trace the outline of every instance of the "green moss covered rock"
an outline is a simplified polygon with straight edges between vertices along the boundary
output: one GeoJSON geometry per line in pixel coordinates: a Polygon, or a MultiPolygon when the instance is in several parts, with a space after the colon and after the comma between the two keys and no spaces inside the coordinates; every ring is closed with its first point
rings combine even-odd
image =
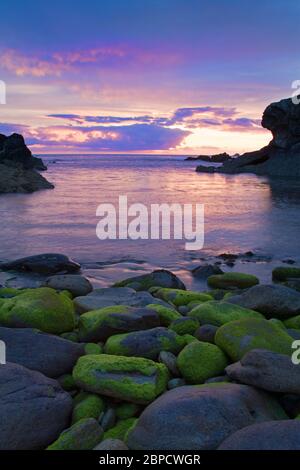
{"type": "Polygon", "coordinates": [[[18,295],[23,293],[24,291],[25,290],[12,288],[7,287],[3,287],[1,288],[0,289],[0,298],[9,298],[14,297],[18,295]]]}
{"type": "Polygon", "coordinates": [[[218,347],[212,344],[198,341],[189,344],[179,353],[177,360],[177,366],[181,374],[188,383],[195,384],[199,384],[203,383],[208,379],[220,375],[228,364],[227,358],[223,351],[218,347]]]}
{"type": "Polygon", "coordinates": [[[157,304],[150,304],[145,308],[148,308],[157,312],[160,322],[161,326],[168,326],[175,320],[183,317],[178,312],[170,308],[157,304]]]}
{"type": "Polygon", "coordinates": [[[156,270],[151,273],[137,276],[129,278],[119,282],[115,283],[113,287],[130,287],[138,291],[143,291],[148,290],[154,287],[161,287],[172,288],[185,289],[185,285],[183,283],[178,277],[171,272],[166,270],[160,269],[161,270],[156,270]]]}
{"type": "Polygon", "coordinates": [[[193,301],[205,302],[213,299],[209,294],[205,294],[201,292],[192,291],[188,291],[177,289],[162,288],[157,290],[154,295],[159,298],[165,301],[170,302],[176,306],[180,306],[187,305],[193,301]]]}
{"type": "Polygon", "coordinates": [[[64,390],[69,391],[76,389],[76,385],[73,378],[72,374],[64,374],[57,379],[61,386],[64,390]]]}
{"type": "Polygon", "coordinates": [[[115,409],[116,414],[117,418],[122,419],[126,419],[131,418],[135,416],[140,412],[141,408],[141,406],[134,403],[122,403],[118,405],[117,405],[115,409]]]}
{"type": "Polygon", "coordinates": [[[106,439],[119,439],[123,441],[124,440],[127,433],[136,423],[137,419],[133,417],[125,419],[123,419],[118,421],[114,427],[105,432],[103,438],[106,439]]]}
{"type": "Polygon", "coordinates": [[[75,317],[74,313],[73,302],[62,293],[59,294],[54,290],[50,288],[38,288],[36,289],[26,289],[23,293],[11,298],[4,300],[0,305],[0,324],[4,326],[22,328],[27,327],[32,328],[36,328],[44,332],[58,334],[71,331],[75,326],[75,317]]]}
{"type": "Polygon", "coordinates": [[[191,334],[192,336],[199,326],[199,321],[195,318],[187,317],[184,317],[177,319],[172,322],[169,327],[169,329],[180,335],[191,334]]]}
{"type": "Polygon", "coordinates": [[[145,404],[149,403],[166,390],[169,374],[167,369],[163,364],[159,364],[147,359],[101,354],[103,355],[89,355],[81,357],[78,361],[73,371],[73,377],[78,387],[90,392],[112,397],[131,402],[145,404]]]}
{"type": "Polygon", "coordinates": [[[209,324],[217,326],[221,326],[231,321],[238,320],[244,318],[264,318],[262,314],[249,309],[244,308],[237,305],[222,301],[210,301],[198,306],[192,310],[189,314],[189,316],[198,320],[201,325],[209,324]]]}
{"type": "Polygon", "coordinates": [[[94,310],[87,312],[80,316],[79,323],[79,337],[81,341],[104,341],[109,337],[115,334],[124,333],[131,331],[142,330],[159,326],[159,319],[158,314],[154,310],[147,308],[139,308],[122,305],[113,305],[115,306],[105,307],[98,310],[94,310]]]}
{"type": "Polygon", "coordinates": [[[248,318],[230,322],[229,322],[218,329],[215,336],[215,343],[234,361],[238,361],[249,351],[256,349],[264,349],[283,354],[291,355],[291,346],[293,339],[281,328],[264,319],[248,318]]]}
{"type": "Polygon", "coordinates": [[[240,273],[234,272],[226,273],[218,275],[213,275],[208,278],[207,282],[209,286],[215,289],[230,289],[234,288],[243,289],[251,287],[255,285],[259,284],[259,280],[256,276],[249,274],[240,273]]]}
{"type": "Polygon", "coordinates": [[[103,399],[99,395],[93,394],[87,394],[73,407],[72,424],[85,418],[93,418],[98,420],[100,415],[105,409],[105,404],[103,399]]]}
{"type": "Polygon", "coordinates": [[[278,267],[274,269],[273,268],[272,275],[273,280],[281,282],[285,282],[289,279],[293,279],[300,278],[300,268],[298,267],[291,267],[281,266],[283,267],[278,267]]]}
{"type": "Polygon", "coordinates": [[[93,343],[86,343],[84,347],[85,354],[101,354],[102,352],[102,348],[99,344],[93,343]]]}
{"type": "Polygon", "coordinates": [[[61,433],[61,434],[57,440],[46,449],[48,450],[92,450],[101,440],[103,435],[103,431],[99,424],[96,420],[92,418],[84,419],[79,421],[61,433]]]}
{"type": "Polygon", "coordinates": [[[296,315],[298,316],[292,317],[288,319],[283,322],[284,324],[287,328],[298,329],[300,330],[300,315],[296,315]]]}
{"type": "Polygon", "coordinates": [[[160,327],[152,329],[111,336],[107,341],[104,348],[105,354],[125,356],[142,357],[155,360],[161,351],[168,351],[177,354],[183,347],[185,343],[183,338],[175,333],[175,332],[163,327],[160,327]]]}

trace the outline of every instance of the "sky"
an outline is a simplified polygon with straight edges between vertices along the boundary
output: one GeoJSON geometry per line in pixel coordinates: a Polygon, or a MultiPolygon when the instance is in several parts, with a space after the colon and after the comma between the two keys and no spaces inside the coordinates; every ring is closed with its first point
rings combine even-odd
{"type": "Polygon", "coordinates": [[[45,3],[38,0],[2,0],[1,6],[0,53],[0,81],[6,85],[6,104],[0,104],[0,133],[22,132],[33,153],[106,153],[207,154],[223,152],[240,153],[262,147],[271,140],[271,134],[260,126],[263,110],[270,103],[289,96],[293,93],[291,82],[300,79],[298,51],[300,0],[57,0],[45,3]]]}

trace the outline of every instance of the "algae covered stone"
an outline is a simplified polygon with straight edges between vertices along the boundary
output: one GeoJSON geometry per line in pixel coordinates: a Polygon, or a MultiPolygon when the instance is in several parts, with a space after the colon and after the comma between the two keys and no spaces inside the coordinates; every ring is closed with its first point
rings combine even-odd
{"type": "Polygon", "coordinates": [[[38,288],[34,289],[26,289],[23,293],[11,298],[4,300],[0,305],[0,324],[4,326],[22,328],[26,327],[35,328],[48,333],[59,334],[73,330],[75,326],[75,319],[73,303],[69,298],[62,293],[59,294],[54,290],[50,288],[38,288]]]}
{"type": "Polygon", "coordinates": [[[231,303],[223,301],[209,301],[211,302],[206,302],[194,308],[189,314],[189,316],[196,319],[203,325],[208,324],[217,326],[221,326],[231,321],[238,320],[244,318],[264,318],[261,314],[253,310],[247,309],[231,303]]]}
{"type": "Polygon", "coordinates": [[[155,360],[161,351],[168,351],[177,354],[183,347],[185,343],[184,339],[173,331],[163,327],[159,327],[153,329],[111,336],[107,341],[104,349],[106,354],[109,354],[125,356],[142,357],[155,360]]]}
{"type": "Polygon", "coordinates": [[[243,289],[251,287],[260,283],[256,276],[249,274],[247,274],[234,272],[231,273],[226,273],[217,275],[213,275],[209,277],[207,281],[209,286],[215,289],[230,289],[234,288],[243,289]]]}
{"type": "Polygon", "coordinates": [[[162,305],[156,304],[150,304],[146,307],[157,312],[160,322],[161,325],[166,327],[170,325],[173,321],[177,319],[182,318],[182,315],[175,310],[171,308],[166,307],[162,305]]]}
{"type": "Polygon", "coordinates": [[[181,280],[175,275],[171,272],[166,270],[161,269],[159,270],[155,270],[151,273],[137,276],[129,278],[119,282],[115,283],[113,287],[131,287],[138,291],[147,290],[153,287],[161,287],[181,289],[185,290],[185,286],[181,280]]]}
{"type": "Polygon", "coordinates": [[[173,304],[178,307],[179,306],[187,305],[193,301],[205,302],[214,299],[210,295],[201,292],[193,291],[188,291],[177,289],[162,288],[155,291],[154,295],[162,300],[169,302],[173,304]]]}
{"type": "Polygon", "coordinates": [[[62,432],[58,439],[47,448],[47,450],[92,450],[96,445],[100,443],[103,434],[103,430],[95,419],[91,418],[82,419],[73,425],[69,428],[62,432]]]}
{"type": "Polygon", "coordinates": [[[256,349],[264,349],[283,354],[291,355],[292,349],[292,344],[293,340],[286,331],[265,319],[247,318],[240,320],[229,322],[218,329],[215,336],[215,343],[234,361],[238,361],[249,351],[256,349]]]}
{"type": "Polygon", "coordinates": [[[193,335],[199,326],[199,321],[195,318],[187,317],[184,317],[177,319],[172,322],[169,327],[169,329],[175,332],[179,335],[182,335],[189,334],[193,335]]]}
{"type": "Polygon", "coordinates": [[[103,399],[99,395],[93,394],[87,394],[74,406],[72,418],[72,422],[74,423],[84,418],[90,418],[99,419],[100,415],[105,409],[105,404],[103,399]]]}
{"type": "Polygon", "coordinates": [[[228,364],[227,358],[223,351],[219,347],[212,344],[198,341],[196,341],[187,345],[179,354],[177,360],[177,366],[181,374],[188,383],[195,384],[199,384],[203,383],[208,379],[220,375],[228,364]]]}
{"type": "Polygon", "coordinates": [[[167,368],[162,364],[156,363],[149,359],[117,356],[103,354],[101,355],[87,355],[79,359],[73,371],[73,377],[78,387],[90,392],[112,397],[131,402],[143,404],[149,403],[166,390],[169,374],[167,368]]]}
{"type": "Polygon", "coordinates": [[[110,336],[119,333],[124,333],[137,330],[142,330],[159,326],[159,317],[155,311],[147,308],[141,308],[131,307],[124,305],[117,305],[87,312],[80,316],[79,323],[79,337],[81,341],[104,341],[110,336]]]}
{"type": "Polygon", "coordinates": [[[123,441],[124,440],[127,433],[136,423],[137,422],[137,418],[131,417],[132,418],[123,419],[118,421],[114,427],[105,432],[103,438],[106,439],[118,439],[123,441]]]}
{"type": "Polygon", "coordinates": [[[272,270],[272,276],[273,280],[283,282],[292,279],[300,278],[300,267],[289,267],[281,266],[283,267],[278,267],[272,270]]]}

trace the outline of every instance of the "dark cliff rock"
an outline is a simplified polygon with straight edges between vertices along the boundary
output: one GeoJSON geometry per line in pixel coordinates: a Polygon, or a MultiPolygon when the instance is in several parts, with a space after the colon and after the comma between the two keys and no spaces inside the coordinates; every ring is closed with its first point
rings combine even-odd
{"type": "Polygon", "coordinates": [[[13,134],[8,137],[0,133],[0,193],[29,193],[41,189],[48,189],[53,188],[53,185],[46,180],[38,171],[43,171],[47,169],[43,162],[40,158],[34,157],[29,149],[26,145],[23,136],[17,134],[13,134]]]}
{"type": "Polygon", "coordinates": [[[232,159],[234,157],[232,157],[227,153],[225,152],[223,153],[211,155],[200,155],[196,157],[188,157],[184,160],[189,161],[200,160],[212,163],[223,163],[232,159]]]}
{"type": "Polygon", "coordinates": [[[272,132],[273,138],[269,144],[261,149],[253,152],[248,152],[236,158],[225,162],[222,166],[217,168],[211,167],[198,166],[195,171],[212,173],[216,172],[229,174],[248,173],[254,173],[258,175],[280,176],[287,177],[300,177],[300,106],[293,103],[292,99],[288,98],[269,105],[264,111],[262,121],[262,126],[272,132]]]}

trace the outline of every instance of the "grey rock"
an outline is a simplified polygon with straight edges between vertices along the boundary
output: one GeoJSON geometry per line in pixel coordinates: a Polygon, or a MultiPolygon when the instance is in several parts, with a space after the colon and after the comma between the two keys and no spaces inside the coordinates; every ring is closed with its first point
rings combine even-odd
{"type": "Polygon", "coordinates": [[[113,287],[129,287],[133,288],[138,291],[147,290],[152,287],[159,287],[181,289],[185,289],[185,286],[181,280],[175,275],[171,272],[167,270],[159,269],[161,270],[155,270],[151,273],[137,276],[126,279],[120,282],[115,283],[113,287]]]}
{"type": "Polygon", "coordinates": [[[257,285],[247,290],[243,293],[239,295],[230,297],[226,299],[228,303],[233,303],[252,310],[258,311],[268,318],[274,318],[285,319],[300,314],[300,293],[287,287],[279,285],[257,285]]]}
{"type": "Polygon", "coordinates": [[[218,329],[218,327],[214,325],[207,324],[199,327],[194,334],[195,337],[200,341],[206,342],[214,344],[214,341],[215,335],[218,329]]]}
{"type": "Polygon", "coordinates": [[[122,441],[118,439],[106,439],[104,440],[94,448],[94,450],[109,451],[128,450],[129,450],[125,443],[122,441]]]}
{"type": "Polygon", "coordinates": [[[167,386],[169,390],[179,387],[184,386],[186,385],[186,381],[184,379],[180,378],[174,378],[170,380],[169,379],[167,386]]]}
{"type": "Polygon", "coordinates": [[[41,254],[18,259],[10,262],[0,263],[0,269],[5,270],[21,271],[32,272],[49,275],[54,274],[60,272],[75,272],[80,269],[80,265],[72,260],[71,260],[66,256],[61,254],[49,253],[41,254]]]}
{"type": "Polygon", "coordinates": [[[206,384],[213,383],[217,383],[230,382],[230,380],[228,376],[224,375],[225,376],[219,376],[210,378],[205,381],[206,384]]]}
{"type": "Polygon", "coordinates": [[[226,372],[230,379],[246,384],[255,386],[271,392],[290,393],[300,394],[300,367],[292,363],[291,357],[265,350],[257,349],[249,352],[238,362],[230,365],[226,368],[226,372]]]}
{"type": "Polygon", "coordinates": [[[164,364],[168,369],[174,377],[179,377],[180,375],[179,371],[177,367],[177,360],[176,356],[172,353],[167,351],[161,351],[158,358],[160,362],[164,364]]]}
{"type": "Polygon", "coordinates": [[[230,435],[242,428],[260,422],[281,419],[285,419],[286,415],[278,403],[266,394],[246,385],[230,384],[221,384],[178,387],[165,393],[148,406],[141,415],[135,427],[128,433],[127,442],[129,449],[138,450],[198,450],[215,449],[230,435]]]}
{"type": "Polygon", "coordinates": [[[184,340],[174,332],[164,327],[158,327],[147,330],[137,331],[119,335],[116,337],[112,336],[107,341],[104,350],[106,354],[123,355],[133,357],[141,357],[156,360],[160,352],[166,350],[178,354],[185,344],[184,340]]]}
{"type": "Polygon", "coordinates": [[[92,292],[93,288],[91,284],[88,279],[81,275],[69,274],[65,275],[55,275],[48,278],[46,280],[43,284],[43,286],[52,288],[56,290],[67,290],[71,292],[74,297],[80,296],[84,296],[92,292]]]}
{"type": "Polygon", "coordinates": [[[5,341],[6,347],[7,361],[19,364],[29,369],[38,371],[49,377],[58,377],[71,371],[80,356],[84,354],[84,345],[72,342],[57,336],[48,334],[29,328],[12,328],[0,327],[0,340],[5,341]]]}
{"type": "Polygon", "coordinates": [[[93,290],[89,295],[76,297],[74,300],[75,307],[78,313],[84,313],[88,311],[95,310],[114,305],[126,305],[134,307],[144,307],[152,303],[164,305],[170,307],[168,304],[155,298],[148,292],[137,292],[130,288],[124,287],[117,288],[102,288],[93,290]]]}
{"type": "Polygon", "coordinates": [[[55,380],[47,378],[38,372],[28,370],[22,366],[10,363],[0,366],[0,413],[1,417],[0,430],[0,450],[30,450],[43,449],[57,438],[60,433],[67,427],[72,409],[72,400],[68,393],[64,392],[55,380]]]}
{"type": "Polygon", "coordinates": [[[283,420],[281,421],[272,421],[256,424],[243,428],[227,438],[220,446],[218,450],[300,450],[300,420],[283,420]]]}
{"type": "Polygon", "coordinates": [[[101,417],[100,422],[100,424],[103,430],[106,431],[114,426],[116,421],[116,413],[114,409],[112,408],[108,408],[103,414],[101,417]]]}
{"type": "Polygon", "coordinates": [[[223,274],[222,270],[218,265],[214,264],[204,264],[193,269],[192,272],[193,276],[199,279],[207,279],[209,276],[217,274],[223,274]]]}

